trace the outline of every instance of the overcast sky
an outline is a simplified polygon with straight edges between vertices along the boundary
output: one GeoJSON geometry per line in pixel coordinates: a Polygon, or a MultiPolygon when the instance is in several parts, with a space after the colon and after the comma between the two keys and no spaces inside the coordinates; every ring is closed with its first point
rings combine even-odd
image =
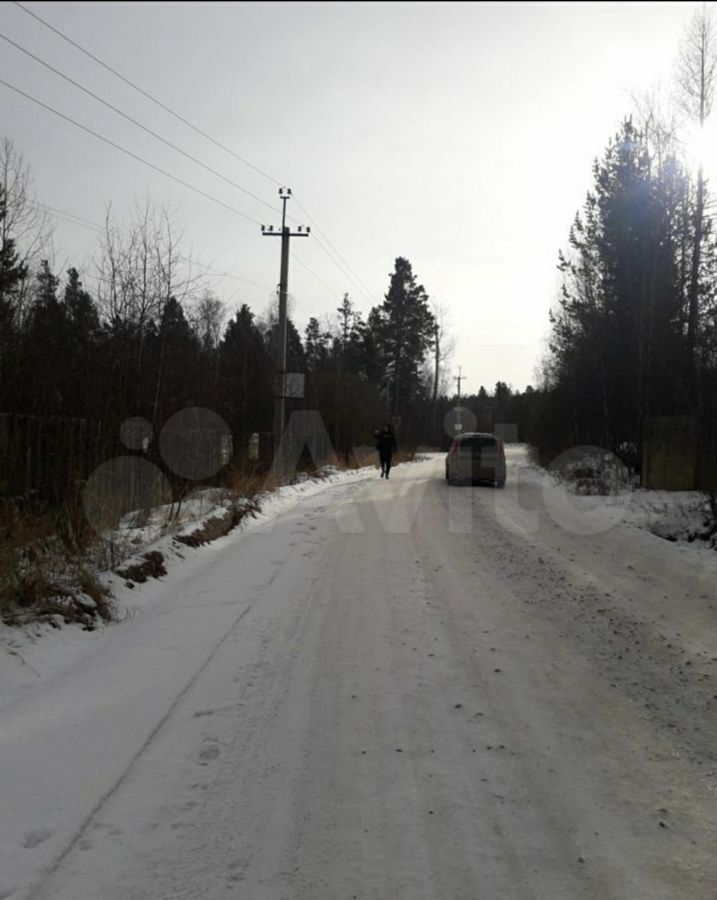
{"type": "MultiPolygon", "coordinates": [[[[532,381],[548,330],[548,311],[556,297],[556,258],[591,181],[591,164],[632,107],[630,95],[660,81],[669,88],[679,39],[696,3],[518,3],[28,3],[27,7],[269,176],[261,175],[190,130],[9,2],[0,4],[1,32],[278,209],[276,182],[290,186],[303,207],[358,277],[358,288],[312,237],[295,241],[289,279],[296,324],[302,331],[309,317],[332,313],[347,290],[364,314],[384,296],[395,257],[406,256],[432,299],[446,307],[457,344],[451,370],[464,367],[464,393],[503,379],[519,390],[532,381]]],[[[0,86],[0,134],[12,138],[33,169],[40,202],[100,224],[110,201],[119,222],[146,198],[176,206],[187,244],[200,261],[234,275],[211,282],[232,312],[242,301],[263,312],[278,280],[279,241],[262,237],[258,225],[198,195],[0,86]]],[[[259,222],[279,224],[279,216],[111,112],[5,42],[0,42],[0,77],[259,222]]],[[[56,263],[87,264],[97,240],[91,229],[56,222],[56,263]]],[[[312,224],[294,203],[289,210],[300,223],[312,224]]]]}

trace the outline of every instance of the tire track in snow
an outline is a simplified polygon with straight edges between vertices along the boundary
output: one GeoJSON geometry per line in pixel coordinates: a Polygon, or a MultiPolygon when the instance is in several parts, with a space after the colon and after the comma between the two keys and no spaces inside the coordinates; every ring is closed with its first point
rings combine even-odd
{"type": "Polygon", "coordinates": [[[250,603],[236,617],[228,630],[216,643],[203,663],[176,697],[164,715],[147,737],[113,785],[105,792],[85,818],[65,847],[50,866],[46,868],[39,880],[25,892],[26,900],[42,900],[49,895],[44,891],[47,883],[61,867],[64,861],[86,834],[93,821],[107,803],[123,785],[137,764],[152,745],[164,727],[219,651],[233,633],[238,625],[251,608],[250,603]]]}

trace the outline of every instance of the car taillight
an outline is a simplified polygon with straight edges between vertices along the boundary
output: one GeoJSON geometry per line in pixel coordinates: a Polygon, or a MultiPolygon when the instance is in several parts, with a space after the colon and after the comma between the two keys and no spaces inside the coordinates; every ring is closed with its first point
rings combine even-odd
{"type": "Polygon", "coordinates": [[[458,453],[460,443],[458,439],[454,439],[451,446],[450,451],[449,451],[451,455],[457,455],[458,453]]]}
{"type": "Polygon", "coordinates": [[[505,458],[505,454],[504,445],[502,441],[499,441],[498,444],[500,457],[503,461],[505,458]]]}

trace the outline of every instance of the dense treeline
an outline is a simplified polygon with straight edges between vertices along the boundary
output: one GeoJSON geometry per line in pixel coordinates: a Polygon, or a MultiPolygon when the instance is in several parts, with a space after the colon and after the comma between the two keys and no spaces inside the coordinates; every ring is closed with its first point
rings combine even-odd
{"type": "Polygon", "coordinates": [[[690,135],[697,146],[712,105],[717,59],[716,36],[710,13],[704,9],[696,15],[685,35],[678,66],[678,96],[681,100],[681,119],[661,117],[654,102],[644,101],[639,116],[626,119],[592,170],[594,184],[569,232],[569,248],[558,257],[562,281],[561,297],[552,311],[549,351],[544,361],[541,389],[533,394],[526,438],[540,447],[544,460],[573,445],[592,444],[609,449],[639,469],[647,419],[659,416],[688,416],[701,439],[704,454],[712,453],[717,415],[717,256],[710,195],[700,159],[692,165],[679,134],[690,135]]]}
{"type": "MultiPolygon", "coordinates": [[[[245,304],[227,322],[225,306],[193,271],[182,251],[176,225],[168,212],[145,207],[128,227],[118,228],[108,216],[93,266],[91,290],[73,266],[61,275],[42,257],[43,243],[16,240],[14,226],[37,206],[29,200],[29,174],[20,153],[6,140],[3,152],[11,176],[0,183],[0,409],[6,462],[10,451],[20,460],[6,467],[0,490],[5,496],[26,489],[39,490],[53,500],[63,500],[63,478],[69,483],[87,476],[87,471],[68,472],[76,458],[86,467],[123,450],[119,440],[121,424],[137,416],[149,421],[156,436],[170,416],[186,407],[205,407],[219,414],[232,432],[236,463],[244,462],[250,435],[259,432],[264,454],[270,455],[277,326],[274,302],[259,316],[245,304]],[[55,472],[51,486],[27,467],[34,456],[66,456],[70,451],[75,454],[54,467],[41,466],[45,476],[55,472]],[[17,424],[18,418],[40,421],[34,430],[17,424]],[[56,423],[48,435],[47,419],[56,423]]],[[[398,257],[384,299],[364,319],[347,294],[325,322],[312,317],[303,335],[288,321],[287,370],[306,374],[305,398],[287,401],[288,411],[298,408],[319,409],[335,449],[348,456],[353,445],[371,442],[374,428],[395,417],[405,446],[421,439],[432,409],[433,379],[441,375],[425,363],[436,339],[437,327],[424,288],[418,284],[408,260],[398,257]]]]}
{"type": "Polygon", "coordinates": [[[697,197],[706,198],[706,191],[697,192],[687,169],[678,160],[673,142],[656,142],[648,127],[640,128],[627,119],[594,168],[594,186],[570,230],[568,252],[559,254],[562,294],[552,313],[549,354],[545,362],[545,389],[534,397],[540,413],[534,416],[528,437],[549,454],[577,444],[594,444],[610,449],[630,462],[639,462],[645,420],[650,416],[693,416],[705,431],[714,420],[717,383],[717,336],[715,325],[716,252],[711,217],[698,210],[697,197]],[[699,220],[699,240],[694,239],[699,220]]]}
{"type": "MultiPolygon", "coordinates": [[[[205,407],[219,414],[232,432],[236,463],[244,464],[250,435],[260,433],[265,452],[270,453],[277,326],[273,304],[258,314],[245,304],[231,316],[183,254],[176,224],[168,212],[145,207],[127,227],[117,227],[108,214],[87,285],[75,267],[57,273],[47,260],[47,224],[31,196],[29,171],[19,152],[6,140],[0,149],[0,440],[7,465],[0,478],[0,497],[37,489],[54,502],[81,480],[93,462],[121,452],[120,427],[128,417],[148,420],[156,436],[172,414],[188,407],[205,407]]],[[[717,40],[709,12],[701,10],[687,31],[678,67],[682,120],[662,116],[654,103],[644,102],[638,114],[625,120],[593,168],[593,185],[569,232],[567,248],[557,258],[563,286],[550,316],[550,340],[536,387],[516,394],[503,382],[460,401],[469,414],[463,425],[491,432],[501,426],[506,437],[535,444],[545,463],[569,447],[588,444],[605,447],[639,470],[646,425],[653,417],[678,416],[693,424],[704,456],[717,447],[717,241],[713,223],[713,205],[702,164],[688,161],[681,137],[689,126],[699,135],[711,111],[717,70],[717,40]]],[[[363,316],[346,294],[329,317],[310,319],[303,335],[288,321],[288,371],[306,373],[305,398],[288,401],[287,407],[319,410],[335,450],[348,457],[353,446],[371,442],[372,430],[389,419],[396,423],[401,445],[446,446],[455,423],[446,418],[457,400],[446,391],[444,366],[450,353],[441,311],[432,306],[408,259],[397,257],[383,300],[363,316]]]]}
{"type": "Polygon", "coordinates": [[[654,147],[648,131],[627,120],[594,169],[595,184],[569,234],[570,252],[560,255],[559,267],[563,277],[562,295],[551,316],[552,330],[542,419],[536,423],[538,443],[556,451],[566,444],[595,444],[638,459],[645,419],[651,416],[694,415],[707,421],[714,412],[712,401],[715,385],[715,245],[709,217],[704,217],[699,245],[695,247],[696,200],[691,178],[669,147],[654,147]],[[697,277],[695,309],[691,312],[690,299],[693,277],[697,277]],[[693,276],[694,253],[701,257],[693,276]]]}

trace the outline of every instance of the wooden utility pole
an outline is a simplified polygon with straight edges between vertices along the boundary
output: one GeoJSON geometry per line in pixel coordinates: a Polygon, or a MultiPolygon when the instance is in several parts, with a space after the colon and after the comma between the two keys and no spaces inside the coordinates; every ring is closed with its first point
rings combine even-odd
{"type": "Polygon", "coordinates": [[[300,226],[293,233],[286,224],[286,204],[292,194],[291,189],[282,187],[278,191],[283,204],[281,231],[275,231],[273,226],[261,226],[263,236],[281,236],[281,256],[279,294],[279,315],[275,365],[276,373],[274,392],[273,452],[275,463],[278,462],[278,451],[285,422],[286,370],[287,314],[288,274],[290,243],[290,237],[309,237],[310,227],[300,226]]]}
{"type": "Polygon", "coordinates": [[[441,333],[439,324],[437,318],[434,325],[435,355],[435,365],[433,389],[432,402],[432,431],[435,432],[436,426],[437,405],[438,395],[438,385],[440,370],[440,341],[441,333]]]}
{"type": "Polygon", "coordinates": [[[461,396],[461,383],[467,376],[462,376],[462,366],[459,366],[459,372],[458,376],[454,376],[453,380],[457,382],[457,398],[460,403],[461,396]]]}

